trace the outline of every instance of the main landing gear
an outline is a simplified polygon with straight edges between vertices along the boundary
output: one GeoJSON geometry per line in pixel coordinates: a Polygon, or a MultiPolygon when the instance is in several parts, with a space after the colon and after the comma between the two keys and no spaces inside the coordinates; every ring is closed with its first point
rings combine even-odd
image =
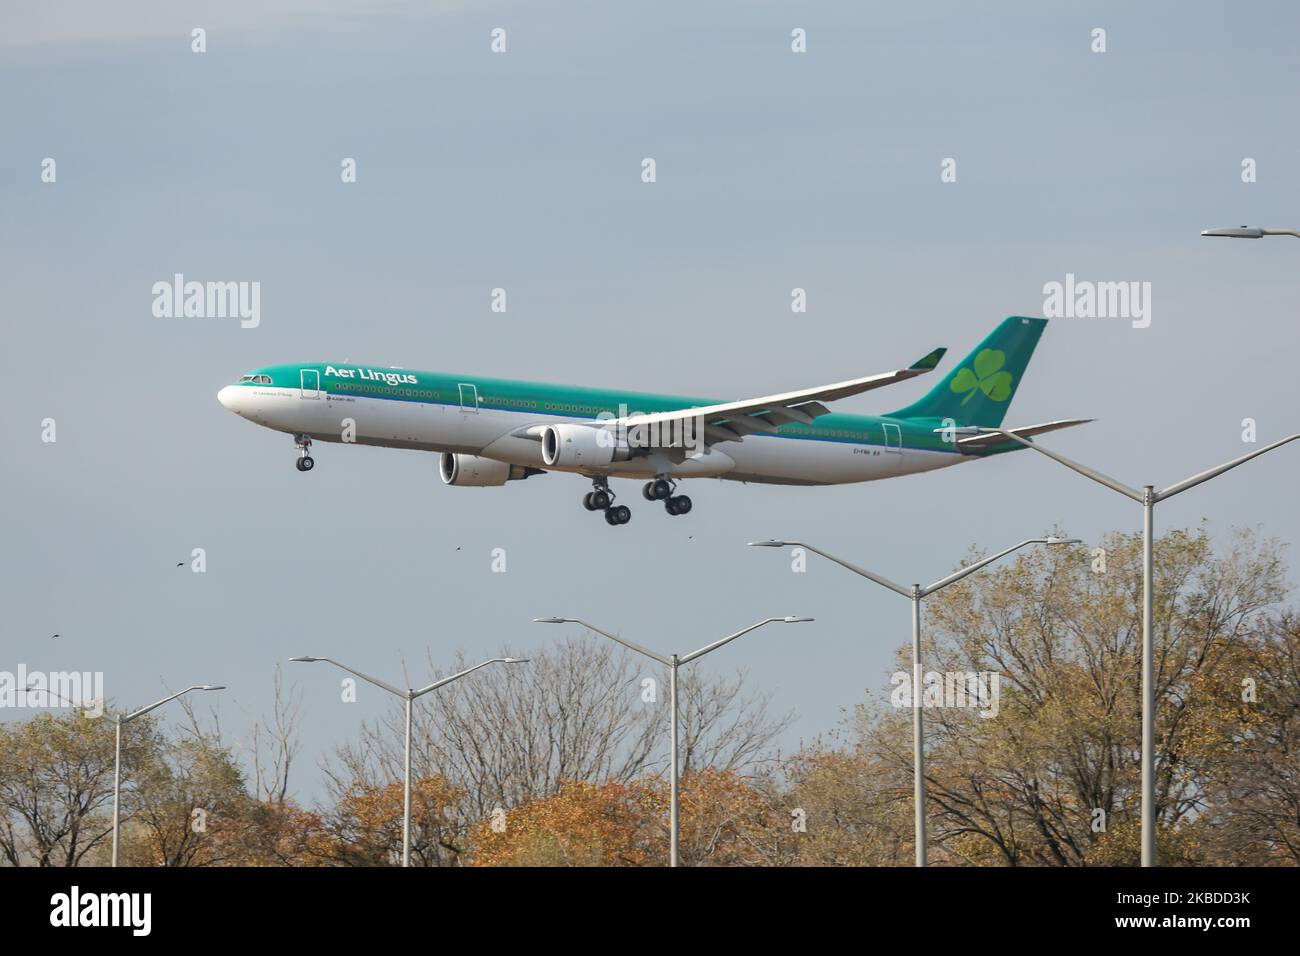
{"type": "Polygon", "coordinates": [[[673,495],[677,483],[663,477],[658,477],[643,486],[642,492],[645,499],[651,501],[660,500],[664,502],[665,510],[671,515],[683,515],[689,512],[692,506],[691,499],[685,495],[673,495]]]}
{"type": "Polygon", "coordinates": [[[294,436],[295,445],[299,450],[299,457],[295,465],[300,472],[306,472],[311,470],[314,466],[314,460],[309,454],[312,441],[307,435],[299,434],[294,436]]]}
{"type": "MultiPolygon", "coordinates": [[[[631,517],[630,509],[625,506],[614,504],[615,494],[609,489],[608,478],[602,477],[592,477],[593,490],[582,497],[584,506],[588,511],[604,511],[606,522],[613,526],[627,524],[631,517]]],[[[677,483],[666,477],[657,477],[643,486],[642,493],[647,501],[662,501],[669,515],[686,515],[692,508],[691,499],[685,495],[673,495],[677,483]]]]}
{"type": "Polygon", "coordinates": [[[615,496],[608,486],[607,479],[600,477],[592,478],[593,490],[584,495],[583,502],[585,508],[590,511],[604,511],[605,519],[611,526],[627,524],[631,518],[631,511],[627,506],[613,504],[615,496]]]}

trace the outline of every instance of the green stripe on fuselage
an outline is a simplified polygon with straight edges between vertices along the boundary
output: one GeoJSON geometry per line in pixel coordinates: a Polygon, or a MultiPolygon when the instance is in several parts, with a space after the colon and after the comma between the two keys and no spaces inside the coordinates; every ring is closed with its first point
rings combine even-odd
{"type": "MultiPolygon", "coordinates": [[[[300,389],[302,371],[318,373],[321,391],[330,394],[461,407],[461,386],[475,386],[479,409],[575,419],[618,416],[622,404],[628,413],[651,413],[716,404],[719,400],[457,375],[406,369],[318,363],[298,365],[276,365],[253,370],[249,375],[269,376],[273,387],[300,389]]],[[[939,420],[829,413],[807,425],[792,423],[779,426],[775,433],[759,433],[748,437],[777,437],[887,447],[885,425],[896,426],[904,448],[958,454],[953,444],[934,431],[944,424],[939,420]]],[[[982,456],[1012,449],[1009,444],[979,451],[982,456]]],[[[241,386],[258,387],[257,382],[236,382],[241,386]]]]}

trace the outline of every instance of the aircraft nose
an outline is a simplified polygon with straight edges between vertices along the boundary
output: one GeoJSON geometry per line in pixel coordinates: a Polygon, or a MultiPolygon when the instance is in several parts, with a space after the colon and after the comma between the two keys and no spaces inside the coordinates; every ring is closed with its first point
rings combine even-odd
{"type": "Polygon", "coordinates": [[[237,412],[236,399],[237,389],[233,386],[224,386],[217,394],[217,398],[221,405],[229,410],[237,412]]]}

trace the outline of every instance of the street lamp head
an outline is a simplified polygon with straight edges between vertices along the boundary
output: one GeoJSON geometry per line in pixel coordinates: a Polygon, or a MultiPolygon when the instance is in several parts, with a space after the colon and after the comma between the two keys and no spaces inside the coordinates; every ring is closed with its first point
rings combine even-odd
{"type": "Polygon", "coordinates": [[[1230,227],[1206,229],[1201,232],[1201,237],[1217,237],[1259,239],[1265,235],[1264,229],[1259,227],[1240,226],[1242,227],[1230,227]]]}
{"type": "Polygon", "coordinates": [[[755,547],[762,547],[777,548],[789,546],[789,542],[774,539],[770,539],[765,541],[757,541],[748,543],[748,546],[755,547]]]}
{"type": "Polygon", "coordinates": [[[322,659],[316,657],[308,656],[299,656],[288,659],[292,662],[318,662],[322,659]]]}
{"type": "Polygon", "coordinates": [[[1042,539],[1042,543],[1049,546],[1064,545],[1078,544],[1082,543],[1082,539],[1074,538],[1063,538],[1052,536],[1042,539]]]}
{"type": "Polygon", "coordinates": [[[522,659],[510,657],[506,657],[497,659],[497,662],[508,664],[517,664],[528,663],[530,659],[522,659]]]}
{"type": "Polygon", "coordinates": [[[789,615],[780,620],[783,623],[798,623],[813,622],[815,618],[809,617],[804,617],[789,615]]]}
{"type": "Polygon", "coordinates": [[[196,689],[204,691],[217,691],[226,689],[226,685],[201,685],[196,689]]]}
{"type": "Polygon", "coordinates": [[[534,618],[533,623],[559,624],[572,623],[572,621],[568,619],[557,617],[534,618]]]}

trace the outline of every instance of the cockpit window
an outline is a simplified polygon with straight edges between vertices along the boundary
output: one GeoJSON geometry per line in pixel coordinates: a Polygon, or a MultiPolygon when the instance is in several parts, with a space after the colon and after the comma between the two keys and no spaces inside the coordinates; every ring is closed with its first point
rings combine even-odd
{"type": "Polygon", "coordinates": [[[239,383],[246,383],[268,385],[272,384],[272,380],[269,375],[261,374],[248,374],[243,376],[239,379],[239,383]]]}
{"type": "Polygon", "coordinates": [[[256,377],[250,374],[248,375],[244,375],[239,379],[239,383],[243,383],[252,381],[256,377]]]}

